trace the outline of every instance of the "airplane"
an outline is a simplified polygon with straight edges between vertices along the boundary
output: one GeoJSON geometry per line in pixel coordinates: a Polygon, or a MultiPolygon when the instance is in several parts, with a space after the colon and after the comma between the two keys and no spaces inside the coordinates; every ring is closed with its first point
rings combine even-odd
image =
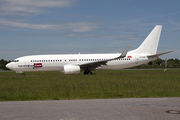
{"type": "Polygon", "coordinates": [[[127,46],[125,50],[121,53],[109,54],[65,54],[43,55],[36,55],[26,56],[20,57],[7,64],[6,67],[14,71],[16,71],[16,73],[22,73],[22,75],[25,75],[25,72],[36,71],[60,71],[65,74],[78,74],[82,71],[84,71],[84,74],[92,74],[91,70],[92,71],[97,70],[114,70],[119,69],[128,68],[136,66],[143,64],[146,64],[157,59],[160,55],[163,55],[172,52],[172,51],[165,52],[157,54],[157,50],[159,42],[161,32],[162,28],[162,25],[156,25],[154,28],[138,48],[131,51],[128,51],[130,46],[127,46]]]}

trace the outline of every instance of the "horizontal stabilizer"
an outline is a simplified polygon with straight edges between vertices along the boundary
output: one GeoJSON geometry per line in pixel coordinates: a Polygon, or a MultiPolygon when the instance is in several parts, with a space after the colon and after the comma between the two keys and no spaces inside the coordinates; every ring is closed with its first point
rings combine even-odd
{"type": "Polygon", "coordinates": [[[146,56],[149,57],[157,57],[161,55],[163,55],[174,51],[169,51],[167,52],[161,53],[152,55],[146,56]]]}

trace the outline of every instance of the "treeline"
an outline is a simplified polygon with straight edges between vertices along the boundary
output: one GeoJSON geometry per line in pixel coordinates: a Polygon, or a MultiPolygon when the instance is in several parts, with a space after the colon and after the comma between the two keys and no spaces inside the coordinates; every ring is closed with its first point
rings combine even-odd
{"type": "Polygon", "coordinates": [[[0,70],[8,70],[8,68],[6,68],[6,64],[7,64],[12,61],[9,61],[1,59],[0,62],[0,70]]]}
{"type": "MultiPolygon", "coordinates": [[[[158,59],[147,64],[140,65],[140,66],[133,67],[130,69],[136,69],[151,68],[165,68],[165,60],[158,58],[158,59]]],[[[168,59],[167,62],[167,68],[180,68],[180,60],[176,59],[168,59]]],[[[6,68],[6,64],[12,61],[9,61],[1,59],[0,62],[0,70],[8,70],[8,68],[6,68]]]]}
{"type": "MultiPolygon", "coordinates": [[[[135,67],[130,68],[132,69],[136,69],[151,68],[165,68],[165,60],[158,58],[158,59],[147,64],[140,65],[135,67]]],[[[180,68],[180,60],[176,59],[168,59],[167,62],[167,68],[180,68]]]]}

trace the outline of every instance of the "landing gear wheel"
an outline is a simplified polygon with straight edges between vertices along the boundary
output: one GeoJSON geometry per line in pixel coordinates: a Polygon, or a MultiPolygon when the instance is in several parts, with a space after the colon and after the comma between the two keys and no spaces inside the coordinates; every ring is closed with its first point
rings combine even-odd
{"type": "Polygon", "coordinates": [[[25,73],[22,73],[22,76],[25,76],[25,73]]]}
{"type": "Polygon", "coordinates": [[[91,75],[92,75],[92,72],[90,71],[84,71],[84,75],[88,75],[86,74],[91,75]]]}
{"type": "Polygon", "coordinates": [[[84,71],[84,75],[88,74],[88,72],[84,71]]]}
{"type": "Polygon", "coordinates": [[[92,72],[90,71],[87,73],[90,75],[92,75],[92,72]]]}

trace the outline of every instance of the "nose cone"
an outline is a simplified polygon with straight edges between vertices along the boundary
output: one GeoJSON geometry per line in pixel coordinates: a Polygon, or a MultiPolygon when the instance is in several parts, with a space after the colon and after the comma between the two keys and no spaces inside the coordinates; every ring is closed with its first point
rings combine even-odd
{"type": "Polygon", "coordinates": [[[7,68],[12,69],[13,66],[12,63],[8,63],[6,66],[7,68]]]}

